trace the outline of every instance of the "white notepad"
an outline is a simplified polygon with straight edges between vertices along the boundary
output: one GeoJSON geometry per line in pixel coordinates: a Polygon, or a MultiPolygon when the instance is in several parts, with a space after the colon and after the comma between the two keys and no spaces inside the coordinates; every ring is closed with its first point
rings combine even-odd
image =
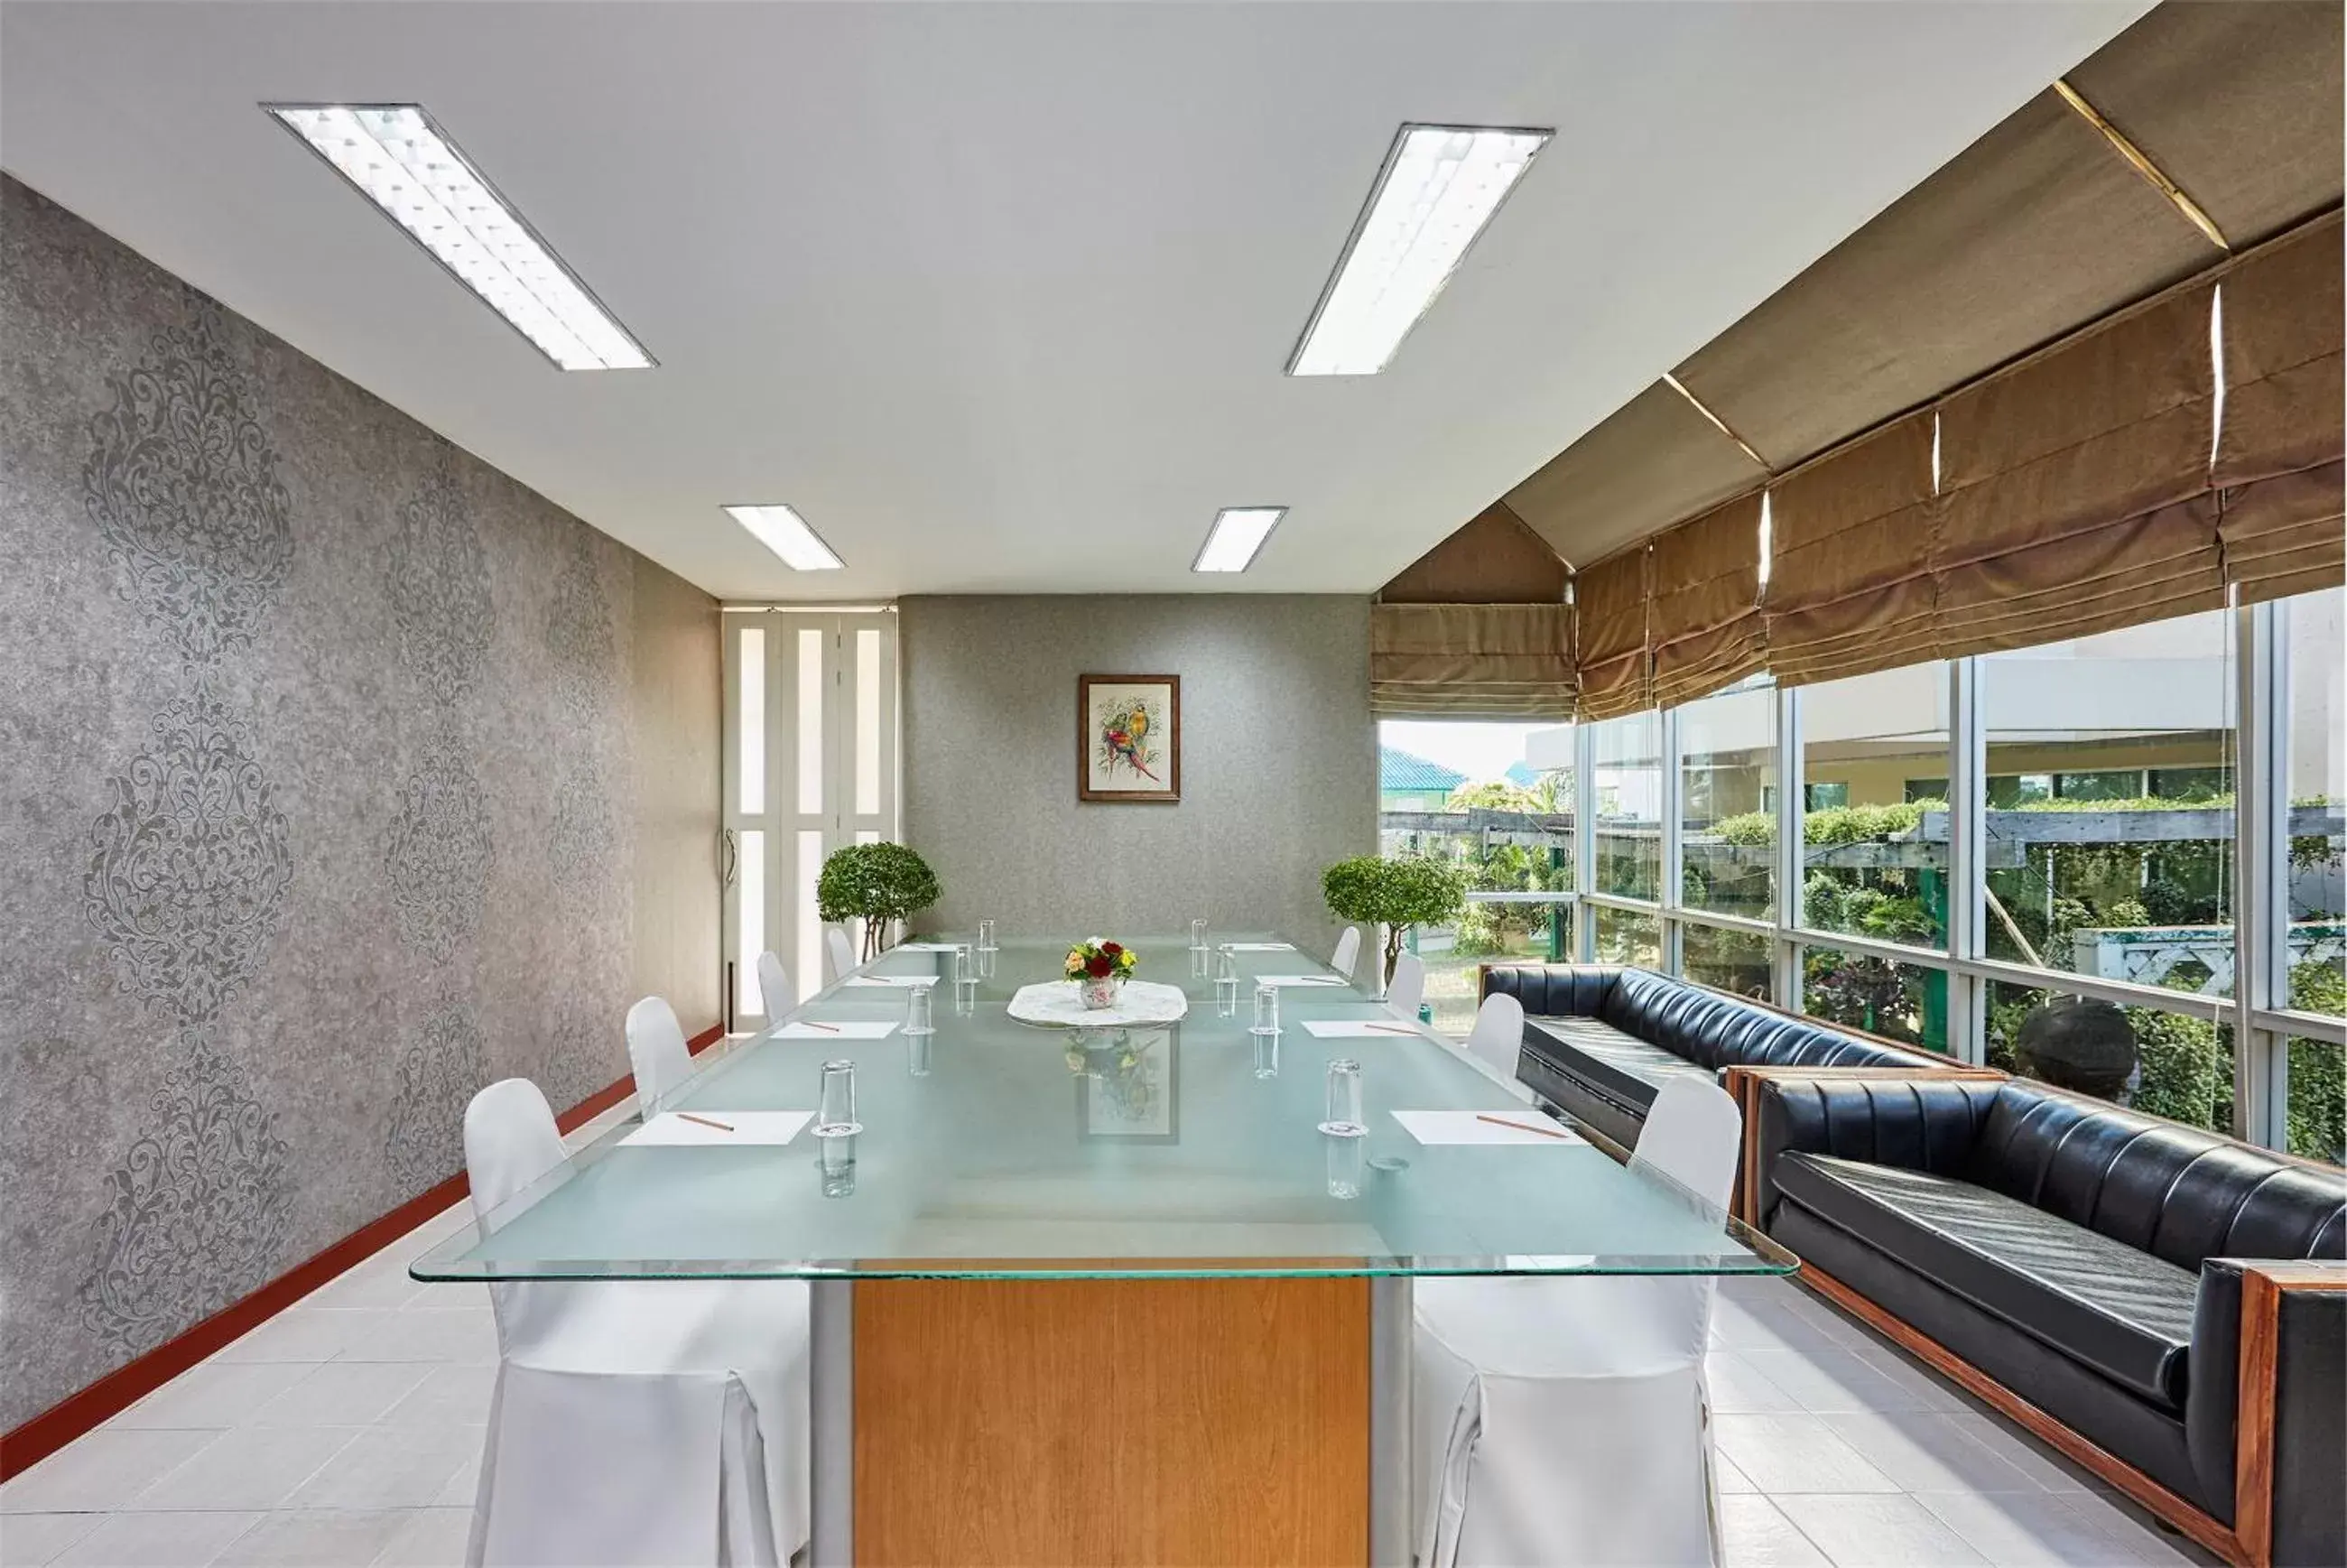
{"type": "Polygon", "coordinates": [[[1331,976],[1294,974],[1266,974],[1255,977],[1255,983],[1277,987],[1305,986],[1343,987],[1347,982],[1331,976]]]}
{"type": "Polygon", "coordinates": [[[692,1121],[677,1112],[661,1112],[622,1140],[623,1145],[662,1146],[786,1145],[813,1117],[808,1111],[707,1111],[690,1113],[703,1120],[692,1121]],[[703,1122],[723,1124],[719,1126],[704,1125],[703,1122]]]}
{"type": "Polygon", "coordinates": [[[843,984],[847,987],[863,988],[898,988],[925,987],[937,984],[940,977],[934,975],[891,976],[856,976],[849,978],[843,984]]]}
{"type": "Polygon", "coordinates": [[[824,1040],[866,1039],[884,1039],[900,1027],[897,1021],[843,1020],[820,1024],[805,1021],[795,1021],[783,1025],[773,1031],[773,1038],[824,1040]]]}
{"type": "Polygon", "coordinates": [[[1373,1038],[1429,1040],[1432,1038],[1421,1030],[1398,1020],[1306,1020],[1301,1026],[1316,1038],[1373,1038]]]}
{"type": "Polygon", "coordinates": [[[1269,941],[1266,942],[1235,942],[1225,944],[1230,950],[1243,952],[1255,952],[1296,951],[1295,945],[1286,942],[1269,941]]]}
{"type": "Polygon", "coordinates": [[[938,942],[904,942],[897,945],[893,951],[920,952],[953,952],[958,949],[958,944],[938,942]]]}
{"type": "Polygon", "coordinates": [[[1577,1134],[1529,1110],[1501,1112],[1480,1112],[1470,1111],[1395,1111],[1389,1113],[1421,1144],[1537,1145],[1561,1146],[1586,1142],[1577,1134]],[[1485,1114],[1504,1115],[1509,1121],[1552,1129],[1558,1137],[1506,1126],[1481,1119],[1485,1114]]]}

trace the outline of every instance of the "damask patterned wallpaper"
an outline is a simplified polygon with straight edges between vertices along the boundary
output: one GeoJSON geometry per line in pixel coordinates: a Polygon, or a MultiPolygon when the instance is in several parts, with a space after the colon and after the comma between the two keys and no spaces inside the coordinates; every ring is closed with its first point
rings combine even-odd
{"type": "Polygon", "coordinates": [[[13,1426],[460,1168],[462,1108],[484,1082],[524,1073],[563,1106],[624,1073],[623,1009],[646,990],[669,995],[691,1030],[718,1017],[719,639],[715,603],[15,183],[0,178],[0,1097],[9,1126],[0,1150],[0,1428],[13,1426]]]}

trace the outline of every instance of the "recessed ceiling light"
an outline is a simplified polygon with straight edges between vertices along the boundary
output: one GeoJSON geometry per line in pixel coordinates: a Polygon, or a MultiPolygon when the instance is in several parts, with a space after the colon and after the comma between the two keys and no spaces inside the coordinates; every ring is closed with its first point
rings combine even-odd
{"type": "Polygon", "coordinates": [[[813,571],[842,569],[843,562],[790,506],[782,504],[726,506],[723,510],[794,571],[813,571]]]}
{"type": "Polygon", "coordinates": [[[1346,247],[1286,368],[1290,375],[1373,374],[1384,369],[1408,333],[1438,297],[1467,251],[1552,135],[1552,131],[1404,124],[1395,138],[1346,247]]]}
{"type": "Polygon", "coordinates": [[[1287,508],[1281,507],[1227,507],[1219,511],[1208,537],[1193,565],[1194,572],[1244,572],[1287,508]]]}
{"type": "Polygon", "coordinates": [[[416,105],[262,105],[263,108],[352,183],[455,276],[565,371],[648,368],[655,362],[416,105]]]}

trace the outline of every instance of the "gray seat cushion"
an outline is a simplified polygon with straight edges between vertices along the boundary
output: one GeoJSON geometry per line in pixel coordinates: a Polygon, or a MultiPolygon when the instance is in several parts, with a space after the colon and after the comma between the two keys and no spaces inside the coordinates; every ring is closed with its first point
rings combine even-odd
{"type": "Polygon", "coordinates": [[[1663,1082],[1678,1076],[1713,1080],[1713,1072],[1671,1051],[1594,1019],[1561,1017],[1527,1020],[1525,1049],[1561,1072],[1589,1083],[1609,1097],[1642,1111],[1650,1105],[1663,1082]]]}

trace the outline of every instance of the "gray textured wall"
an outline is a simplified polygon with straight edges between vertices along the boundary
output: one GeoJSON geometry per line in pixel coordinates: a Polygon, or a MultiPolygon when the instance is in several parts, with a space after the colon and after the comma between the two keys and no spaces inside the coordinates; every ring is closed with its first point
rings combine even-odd
{"type": "Polygon", "coordinates": [[[712,601],[10,180],[0,182],[0,1428],[15,1424],[459,1169],[461,1111],[481,1083],[518,1072],[567,1105],[623,1072],[622,1009],[642,989],[666,991],[691,1029],[717,1018],[718,617],[712,601]]]}
{"type": "Polygon", "coordinates": [[[1368,708],[1368,600],[1345,596],[1230,596],[1134,597],[915,597],[901,601],[905,835],[936,867],[946,895],[928,923],[962,930],[990,915],[1010,934],[1171,933],[1200,915],[1225,927],[1259,925],[1323,946],[1336,932],[1317,890],[1327,863],[1377,848],[1375,728],[1368,708]],[[1081,803],[1076,797],[1076,685],[1081,673],[1174,673],[1182,677],[1182,802],[1175,805],[1081,803]]]}

